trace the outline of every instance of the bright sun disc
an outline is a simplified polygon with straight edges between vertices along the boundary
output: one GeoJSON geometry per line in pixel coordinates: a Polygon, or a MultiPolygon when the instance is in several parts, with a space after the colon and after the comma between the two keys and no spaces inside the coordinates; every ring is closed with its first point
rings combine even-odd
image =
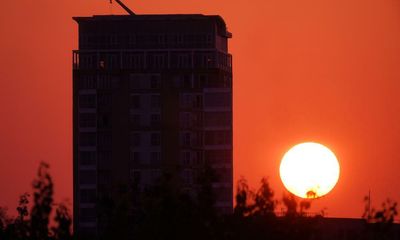
{"type": "Polygon", "coordinates": [[[299,197],[304,198],[316,198],[324,196],[331,191],[336,184],[339,178],[340,168],[337,158],[331,150],[321,144],[310,142],[299,144],[291,148],[284,156],[280,165],[280,176],[283,183],[287,190],[299,197]]]}

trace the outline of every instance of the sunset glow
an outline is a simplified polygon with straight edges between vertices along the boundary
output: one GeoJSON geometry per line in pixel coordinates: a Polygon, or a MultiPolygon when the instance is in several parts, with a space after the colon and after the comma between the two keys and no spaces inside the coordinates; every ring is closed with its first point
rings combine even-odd
{"type": "Polygon", "coordinates": [[[317,198],[325,195],[331,191],[336,184],[339,178],[340,169],[338,161],[333,152],[323,145],[316,143],[310,142],[299,144],[290,149],[284,156],[281,162],[280,169],[280,176],[287,190],[299,197],[304,198],[317,198]]]}
{"type": "MultiPolygon", "coordinates": [[[[317,212],[326,207],[330,217],[359,218],[365,206],[363,198],[371,188],[373,201],[378,204],[389,198],[400,202],[399,172],[400,110],[400,1],[334,1],[289,0],[279,1],[253,1],[246,4],[241,1],[213,1],[151,0],[145,1],[121,0],[137,14],[201,14],[222,16],[233,36],[228,48],[233,56],[233,153],[232,181],[235,189],[242,176],[247,180],[250,188],[257,189],[261,178],[268,178],[277,199],[286,190],[279,173],[280,163],[284,154],[295,144],[310,141],[322,143],[332,149],[340,162],[340,180],[329,194],[313,202],[310,211],[317,212]]],[[[31,183],[41,160],[50,164],[55,187],[54,202],[68,200],[73,205],[73,135],[72,50],[77,49],[79,41],[77,24],[71,17],[82,16],[128,14],[115,2],[92,0],[47,0],[39,1],[23,0],[19,1],[3,1],[0,19],[0,48],[2,55],[0,62],[1,83],[0,158],[1,190],[0,205],[9,208],[8,215],[17,216],[18,198],[24,192],[31,192],[31,183]]],[[[150,113],[140,120],[152,117],[150,113]]]]}

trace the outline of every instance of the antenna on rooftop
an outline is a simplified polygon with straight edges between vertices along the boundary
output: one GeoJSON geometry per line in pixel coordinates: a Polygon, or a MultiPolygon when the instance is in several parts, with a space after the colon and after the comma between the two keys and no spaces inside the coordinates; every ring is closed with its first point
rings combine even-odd
{"type": "MultiPolygon", "coordinates": [[[[125,11],[129,13],[129,15],[137,15],[123,3],[119,0],[115,0],[125,11]]],[[[110,4],[114,3],[113,2],[113,0],[110,0],[110,4]]]]}

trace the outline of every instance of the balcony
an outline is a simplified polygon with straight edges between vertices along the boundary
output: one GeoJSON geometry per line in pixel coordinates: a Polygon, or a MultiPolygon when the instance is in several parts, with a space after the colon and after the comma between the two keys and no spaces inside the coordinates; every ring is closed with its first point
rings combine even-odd
{"type": "Polygon", "coordinates": [[[216,50],[196,50],[182,52],[182,50],[149,50],[145,51],[119,50],[87,50],[81,51],[77,50],[73,51],[73,69],[76,70],[156,70],[201,69],[220,69],[228,72],[232,72],[232,55],[216,50]]]}

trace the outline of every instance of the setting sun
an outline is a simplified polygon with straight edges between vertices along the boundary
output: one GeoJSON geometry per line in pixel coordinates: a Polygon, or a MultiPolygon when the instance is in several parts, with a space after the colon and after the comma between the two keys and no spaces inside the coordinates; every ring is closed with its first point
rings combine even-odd
{"type": "Polygon", "coordinates": [[[336,184],[339,178],[340,168],[337,158],[331,150],[321,144],[310,142],[299,144],[291,148],[284,156],[280,165],[280,176],[283,183],[287,190],[299,197],[304,198],[316,198],[324,196],[331,191],[336,184]]]}

